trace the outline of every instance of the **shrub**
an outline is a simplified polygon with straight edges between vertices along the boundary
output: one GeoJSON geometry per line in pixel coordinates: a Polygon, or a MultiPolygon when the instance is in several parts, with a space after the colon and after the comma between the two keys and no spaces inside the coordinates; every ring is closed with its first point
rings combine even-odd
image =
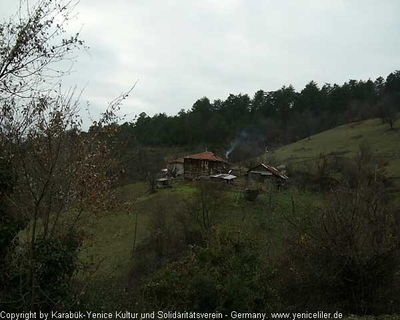
{"type": "Polygon", "coordinates": [[[223,207],[225,199],[225,185],[218,185],[212,184],[208,181],[200,181],[197,186],[198,190],[192,199],[186,202],[187,211],[192,221],[190,221],[204,232],[209,231],[216,223],[220,222],[223,215],[223,207]]]}
{"type": "MultiPolygon", "coordinates": [[[[47,237],[39,236],[34,243],[34,256],[31,257],[32,248],[27,244],[21,244],[15,248],[6,270],[8,281],[9,290],[7,299],[4,305],[9,310],[38,310],[47,311],[67,305],[71,296],[71,280],[78,269],[78,261],[77,256],[81,243],[78,237],[74,235],[70,235],[65,237],[47,237]],[[33,275],[30,270],[34,270],[33,275]],[[32,268],[29,263],[33,264],[32,268]]],[[[4,309],[1,305],[0,308],[4,309]]]]}
{"type": "Polygon", "coordinates": [[[133,287],[138,287],[142,279],[157,270],[167,262],[179,260],[183,252],[187,250],[189,245],[198,244],[202,243],[202,235],[200,231],[194,228],[190,217],[183,204],[175,197],[170,197],[155,203],[149,215],[148,236],[138,245],[134,248],[133,257],[134,261],[131,276],[131,280],[133,287]]]}
{"type": "Polygon", "coordinates": [[[279,306],[279,300],[276,293],[270,284],[275,272],[274,268],[261,258],[259,244],[254,237],[239,230],[221,230],[214,228],[203,247],[193,246],[180,261],[168,264],[146,280],[141,290],[141,299],[148,310],[173,310],[214,311],[229,312],[233,310],[251,310],[252,312],[274,310],[279,306]]]}
{"type": "Polygon", "coordinates": [[[399,310],[399,302],[400,239],[398,234],[399,228],[399,213],[386,204],[385,191],[382,185],[375,185],[368,188],[364,187],[357,189],[341,188],[331,193],[322,209],[318,209],[305,220],[288,240],[290,244],[286,253],[282,269],[286,272],[282,275],[283,283],[283,292],[289,299],[289,303],[298,308],[314,309],[341,310],[345,312],[358,314],[375,313],[386,313],[399,310]]]}

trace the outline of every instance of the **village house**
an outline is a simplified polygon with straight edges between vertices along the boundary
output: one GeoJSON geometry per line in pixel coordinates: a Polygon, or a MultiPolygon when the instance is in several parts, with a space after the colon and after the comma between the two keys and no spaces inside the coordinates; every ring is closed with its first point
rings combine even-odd
{"type": "Polygon", "coordinates": [[[266,182],[273,182],[276,186],[280,187],[284,186],[289,178],[283,172],[272,166],[262,163],[252,168],[247,171],[246,176],[247,181],[253,181],[262,184],[266,182]]]}
{"type": "Polygon", "coordinates": [[[209,151],[206,152],[190,155],[184,157],[184,179],[189,180],[198,179],[202,177],[208,177],[212,175],[223,173],[228,169],[228,162],[209,151]]]}

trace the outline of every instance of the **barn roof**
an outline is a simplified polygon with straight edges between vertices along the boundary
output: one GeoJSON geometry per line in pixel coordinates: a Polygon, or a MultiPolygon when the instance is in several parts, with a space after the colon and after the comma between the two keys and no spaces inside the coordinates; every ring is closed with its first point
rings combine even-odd
{"type": "Polygon", "coordinates": [[[262,174],[264,173],[261,171],[256,169],[260,167],[266,171],[271,173],[271,174],[279,177],[287,181],[288,177],[276,168],[272,166],[261,163],[261,164],[258,165],[248,170],[248,172],[250,172],[263,175],[262,174]]]}
{"type": "Polygon", "coordinates": [[[188,159],[203,160],[213,161],[220,162],[226,162],[226,160],[222,159],[223,158],[217,156],[213,153],[209,151],[206,151],[206,152],[190,155],[184,157],[184,159],[188,159]]]}

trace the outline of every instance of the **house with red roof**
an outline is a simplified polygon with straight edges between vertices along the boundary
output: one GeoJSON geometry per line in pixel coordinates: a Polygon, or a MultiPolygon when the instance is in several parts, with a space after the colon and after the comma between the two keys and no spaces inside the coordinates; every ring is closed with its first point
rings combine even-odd
{"type": "Polygon", "coordinates": [[[207,176],[223,173],[228,169],[228,162],[222,158],[207,150],[206,152],[190,155],[184,157],[184,179],[189,180],[198,179],[202,177],[209,177],[207,176]]]}

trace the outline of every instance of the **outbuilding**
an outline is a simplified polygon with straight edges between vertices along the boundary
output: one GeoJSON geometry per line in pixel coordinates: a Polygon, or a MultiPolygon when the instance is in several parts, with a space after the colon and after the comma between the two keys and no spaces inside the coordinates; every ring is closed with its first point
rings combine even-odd
{"type": "Polygon", "coordinates": [[[275,183],[279,187],[284,186],[289,178],[283,173],[279,170],[272,166],[261,163],[254,167],[249,169],[246,174],[246,178],[252,181],[258,182],[263,184],[268,181],[275,183]]]}
{"type": "Polygon", "coordinates": [[[227,182],[229,184],[233,184],[234,179],[235,179],[238,177],[234,175],[227,173],[229,174],[220,174],[212,175],[209,177],[213,180],[218,180],[227,182]]]}

